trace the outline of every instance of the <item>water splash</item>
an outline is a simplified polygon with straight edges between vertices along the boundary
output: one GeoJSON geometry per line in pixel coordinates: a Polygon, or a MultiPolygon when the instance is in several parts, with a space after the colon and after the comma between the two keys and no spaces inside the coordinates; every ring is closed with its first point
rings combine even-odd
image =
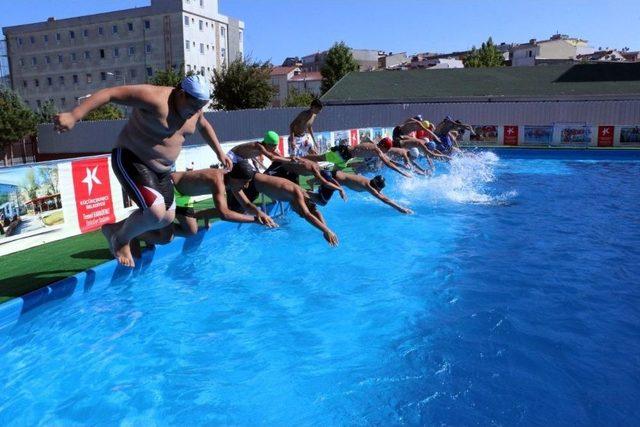
{"type": "Polygon", "coordinates": [[[514,189],[501,194],[492,194],[488,185],[495,181],[495,170],[500,160],[496,154],[491,152],[482,152],[480,153],[465,153],[464,155],[455,157],[447,164],[439,164],[435,174],[432,178],[422,179],[403,180],[400,188],[403,196],[409,199],[416,197],[422,198],[426,197],[435,202],[439,200],[448,200],[456,203],[467,204],[505,205],[511,203],[518,194],[514,189]]]}

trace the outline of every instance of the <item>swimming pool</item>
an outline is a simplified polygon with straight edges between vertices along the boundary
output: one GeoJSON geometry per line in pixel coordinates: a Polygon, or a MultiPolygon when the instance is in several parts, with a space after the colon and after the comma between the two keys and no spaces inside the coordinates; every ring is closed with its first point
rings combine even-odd
{"type": "Polygon", "coordinates": [[[387,194],[416,211],[406,217],[366,196],[353,194],[347,204],[336,198],[323,212],[342,243],[337,249],[329,249],[318,232],[290,214],[275,231],[249,226],[208,241],[184,254],[160,259],[135,277],[30,311],[17,325],[0,332],[0,424],[207,424],[350,424],[466,424],[634,425],[640,422],[640,220],[640,160],[597,153],[598,158],[585,159],[584,152],[512,152],[480,152],[477,157],[439,166],[435,178],[406,180],[387,173],[387,194]]]}

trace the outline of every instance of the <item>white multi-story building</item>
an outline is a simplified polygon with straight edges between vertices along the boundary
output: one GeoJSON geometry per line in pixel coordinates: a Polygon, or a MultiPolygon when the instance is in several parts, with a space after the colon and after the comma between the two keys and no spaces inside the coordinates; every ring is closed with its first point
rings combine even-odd
{"type": "Polygon", "coordinates": [[[543,64],[549,64],[575,61],[578,56],[593,53],[595,50],[587,44],[586,40],[569,37],[565,35],[556,34],[549,39],[539,41],[535,39],[531,39],[528,43],[513,46],[511,52],[512,66],[533,66],[543,64]]]}
{"type": "Polygon", "coordinates": [[[151,0],[151,6],[58,20],[51,18],[44,22],[2,28],[6,41],[12,88],[17,91],[32,108],[37,108],[50,99],[57,107],[63,109],[74,105],[78,99],[102,88],[122,84],[144,83],[158,71],[173,68],[199,72],[210,78],[215,70],[244,55],[243,40],[244,22],[218,14],[218,0],[151,0]]]}

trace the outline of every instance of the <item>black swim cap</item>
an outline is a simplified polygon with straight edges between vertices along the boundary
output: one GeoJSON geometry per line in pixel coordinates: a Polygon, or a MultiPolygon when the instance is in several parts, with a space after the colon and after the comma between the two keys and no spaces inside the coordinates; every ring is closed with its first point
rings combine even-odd
{"type": "Polygon", "coordinates": [[[248,181],[252,179],[256,172],[254,168],[248,160],[243,160],[233,165],[232,171],[228,172],[230,177],[236,179],[248,181]]]}
{"type": "Polygon", "coordinates": [[[386,185],[385,179],[384,177],[380,175],[376,175],[373,179],[370,180],[370,185],[375,189],[380,192],[386,185]]]}

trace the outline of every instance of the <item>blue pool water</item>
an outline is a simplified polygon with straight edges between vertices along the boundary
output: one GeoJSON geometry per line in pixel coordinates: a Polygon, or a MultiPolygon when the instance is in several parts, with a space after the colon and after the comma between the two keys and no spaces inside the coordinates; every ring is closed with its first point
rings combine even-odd
{"type": "Polygon", "coordinates": [[[155,260],[155,268],[128,280],[35,310],[10,329],[0,332],[0,425],[68,425],[72,424],[179,425],[223,424],[246,425],[495,425],[639,425],[640,412],[640,160],[580,159],[580,155],[496,154],[490,152],[439,167],[435,178],[406,180],[388,174],[388,195],[410,206],[417,214],[406,217],[366,196],[351,193],[348,204],[336,199],[323,212],[342,242],[338,249],[329,249],[318,232],[290,214],[279,230],[269,231],[250,226],[208,241],[189,254],[155,260]]]}

